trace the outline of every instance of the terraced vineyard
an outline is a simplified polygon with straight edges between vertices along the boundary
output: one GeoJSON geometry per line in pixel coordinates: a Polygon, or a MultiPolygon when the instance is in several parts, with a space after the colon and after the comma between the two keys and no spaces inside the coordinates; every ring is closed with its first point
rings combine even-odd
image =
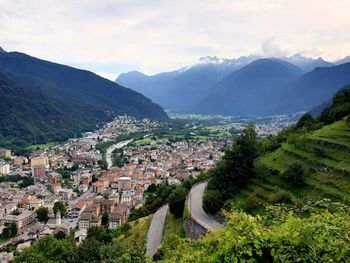
{"type": "Polygon", "coordinates": [[[260,207],[270,204],[281,202],[288,203],[292,205],[299,204],[303,204],[308,201],[315,202],[323,198],[327,198],[333,201],[338,201],[350,204],[350,127],[345,118],[339,121],[308,134],[291,136],[280,148],[259,158],[255,164],[257,175],[245,188],[240,191],[230,203],[234,207],[239,207],[253,211],[258,211],[260,207]],[[291,188],[280,175],[285,171],[287,166],[296,162],[301,163],[306,170],[305,187],[291,188]]]}

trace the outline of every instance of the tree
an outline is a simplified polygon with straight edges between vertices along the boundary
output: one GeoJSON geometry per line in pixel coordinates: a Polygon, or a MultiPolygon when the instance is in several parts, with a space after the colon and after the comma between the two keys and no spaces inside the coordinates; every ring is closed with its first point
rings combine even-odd
{"type": "Polygon", "coordinates": [[[181,217],[183,216],[184,207],[188,191],[187,189],[181,186],[177,186],[172,192],[169,197],[169,206],[170,212],[174,214],[175,216],[180,218],[181,217]]]}
{"type": "Polygon", "coordinates": [[[226,199],[230,198],[237,190],[241,186],[245,185],[250,178],[254,176],[254,161],[258,154],[258,145],[256,139],[256,134],[254,125],[251,123],[242,131],[241,135],[234,139],[232,148],[226,151],[222,161],[217,164],[216,167],[209,172],[210,178],[211,178],[208,185],[208,189],[218,190],[222,193],[222,197],[226,199]]]}
{"type": "Polygon", "coordinates": [[[2,237],[6,239],[10,237],[11,237],[11,232],[9,228],[7,227],[6,226],[3,230],[2,235],[2,237]]]}
{"type": "Polygon", "coordinates": [[[219,211],[225,200],[229,199],[237,192],[239,188],[244,186],[254,175],[254,161],[258,155],[258,144],[256,140],[256,135],[254,123],[249,123],[245,129],[241,133],[238,137],[234,138],[232,148],[226,151],[221,161],[213,168],[207,174],[210,179],[208,184],[207,191],[213,190],[205,196],[203,205],[207,210],[213,213],[219,211]],[[214,196],[218,194],[218,197],[214,196]]]}
{"type": "Polygon", "coordinates": [[[305,171],[302,165],[301,164],[296,162],[288,166],[285,172],[283,174],[282,172],[282,177],[286,179],[291,185],[297,187],[305,185],[305,171]]]}
{"type": "Polygon", "coordinates": [[[157,187],[155,184],[153,184],[149,185],[149,187],[147,188],[147,192],[150,193],[154,193],[156,191],[157,187]]]}
{"type": "Polygon", "coordinates": [[[12,224],[8,224],[3,230],[2,234],[1,234],[4,239],[8,238],[13,237],[17,235],[18,231],[17,225],[14,223],[10,223],[12,224]]]}
{"type": "Polygon", "coordinates": [[[12,237],[13,237],[17,235],[18,231],[18,229],[17,224],[13,223],[10,225],[11,238],[12,237]]]}
{"type": "Polygon", "coordinates": [[[106,212],[104,212],[101,219],[101,225],[103,226],[107,226],[109,218],[108,213],[106,212]]]}
{"type": "Polygon", "coordinates": [[[309,113],[305,113],[298,121],[296,125],[297,128],[300,129],[305,128],[303,129],[309,130],[313,130],[315,126],[317,123],[309,113]]]}
{"type": "Polygon", "coordinates": [[[54,235],[56,239],[61,240],[65,238],[66,238],[66,233],[62,231],[58,231],[58,232],[54,234],[56,235],[54,235]]]}
{"type": "Polygon", "coordinates": [[[46,222],[48,221],[49,217],[49,212],[48,208],[44,207],[40,207],[36,212],[38,220],[41,222],[47,223],[46,222]]]}
{"type": "Polygon", "coordinates": [[[339,120],[346,116],[350,115],[350,87],[346,87],[338,92],[334,98],[331,106],[327,108],[325,108],[319,117],[319,120],[327,124],[329,124],[339,120]]]}
{"type": "Polygon", "coordinates": [[[220,191],[216,190],[206,190],[203,199],[203,208],[206,212],[211,214],[215,214],[219,211],[223,204],[223,200],[220,191]]]}
{"type": "Polygon", "coordinates": [[[55,216],[57,212],[60,211],[61,215],[64,216],[65,216],[67,212],[67,208],[65,204],[63,202],[57,201],[59,202],[55,202],[53,208],[53,209],[55,216]]]}

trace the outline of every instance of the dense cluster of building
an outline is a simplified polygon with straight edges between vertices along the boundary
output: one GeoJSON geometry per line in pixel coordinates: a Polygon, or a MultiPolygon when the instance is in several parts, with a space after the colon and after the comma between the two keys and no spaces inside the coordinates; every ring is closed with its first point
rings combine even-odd
{"type": "Polygon", "coordinates": [[[73,228],[78,228],[76,235],[77,240],[82,240],[86,235],[86,231],[89,227],[104,224],[112,230],[127,222],[131,209],[141,207],[144,203],[144,193],[151,184],[155,185],[164,183],[177,184],[190,176],[196,177],[202,172],[207,170],[215,164],[221,158],[223,143],[210,141],[185,141],[171,142],[165,138],[157,138],[149,139],[149,143],[131,142],[117,151],[127,160],[122,167],[113,166],[109,169],[105,170],[98,164],[105,154],[99,151],[97,145],[105,142],[114,141],[121,135],[138,132],[151,133],[163,124],[146,119],[137,119],[125,116],[120,116],[95,131],[86,133],[82,137],[71,139],[63,144],[52,146],[48,149],[37,149],[29,156],[16,156],[7,149],[0,149],[0,176],[8,176],[0,184],[0,231],[14,223],[19,231],[15,239],[29,241],[40,236],[60,231],[67,233],[73,228]],[[49,219],[46,224],[39,224],[36,219],[36,211],[41,207],[46,207],[50,210],[49,219]],[[23,178],[34,178],[34,185],[22,187],[18,186],[21,181],[10,179],[19,176],[23,178]],[[56,202],[63,202],[67,207],[67,214],[53,213],[53,207],[56,202]]]}

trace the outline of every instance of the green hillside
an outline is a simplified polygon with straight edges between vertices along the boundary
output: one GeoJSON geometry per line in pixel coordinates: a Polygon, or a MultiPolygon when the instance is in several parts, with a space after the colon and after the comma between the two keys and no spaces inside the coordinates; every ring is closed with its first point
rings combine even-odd
{"type": "Polygon", "coordinates": [[[224,159],[210,173],[211,178],[204,199],[204,209],[207,203],[209,212],[218,210],[209,206],[223,205],[224,214],[227,220],[227,229],[211,233],[197,241],[173,237],[172,241],[162,245],[162,262],[350,262],[350,256],[350,178],[350,135],[349,88],[337,94],[331,107],[325,109],[319,117],[314,119],[306,113],[297,124],[283,131],[279,135],[268,138],[259,143],[259,157],[255,159],[253,166],[254,174],[238,174],[243,169],[249,169],[249,163],[243,163],[252,153],[247,152],[247,148],[254,149],[254,143],[248,143],[246,134],[250,129],[234,140],[233,148],[226,151],[224,159]],[[245,157],[240,161],[234,163],[234,159],[245,157]],[[222,200],[216,201],[218,195],[222,200]],[[221,184],[216,181],[221,179],[221,184]]]}
{"type": "Polygon", "coordinates": [[[350,127],[347,118],[341,120],[308,134],[292,136],[278,149],[259,158],[255,161],[256,177],[230,201],[230,206],[252,209],[258,209],[269,204],[273,204],[281,201],[285,201],[291,205],[298,204],[302,204],[308,201],[317,201],[323,198],[327,198],[333,201],[340,201],[350,205],[350,136],[350,127]],[[305,185],[302,187],[291,187],[281,175],[285,172],[287,167],[294,163],[299,163],[305,168],[305,185]]]}
{"type": "Polygon", "coordinates": [[[31,144],[38,144],[64,140],[78,135],[84,131],[94,129],[95,125],[90,122],[97,122],[103,121],[96,116],[86,116],[82,110],[67,104],[59,100],[48,97],[41,92],[34,89],[30,86],[23,86],[18,83],[11,80],[0,73],[0,130],[0,146],[10,147],[14,150],[26,147],[31,144]]]}

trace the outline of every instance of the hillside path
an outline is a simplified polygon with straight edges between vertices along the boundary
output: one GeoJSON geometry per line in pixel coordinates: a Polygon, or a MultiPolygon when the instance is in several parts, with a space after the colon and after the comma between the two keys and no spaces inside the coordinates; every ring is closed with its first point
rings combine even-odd
{"type": "Polygon", "coordinates": [[[147,240],[146,251],[146,255],[152,258],[156,253],[161,243],[162,238],[164,230],[164,226],[166,218],[166,217],[169,207],[170,206],[166,205],[157,210],[157,211],[154,215],[149,229],[148,231],[147,240]]]}
{"type": "Polygon", "coordinates": [[[190,212],[191,216],[191,218],[204,228],[208,230],[214,229],[222,230],[226,228],[225,226],[219,223],[212,217],[205,213],[202,206],[203,206],[203,197],[204,191],[207,185],[207,182],[203,182],[193,186],[189,194],[188,199],[188,208],[190,212]]]}

